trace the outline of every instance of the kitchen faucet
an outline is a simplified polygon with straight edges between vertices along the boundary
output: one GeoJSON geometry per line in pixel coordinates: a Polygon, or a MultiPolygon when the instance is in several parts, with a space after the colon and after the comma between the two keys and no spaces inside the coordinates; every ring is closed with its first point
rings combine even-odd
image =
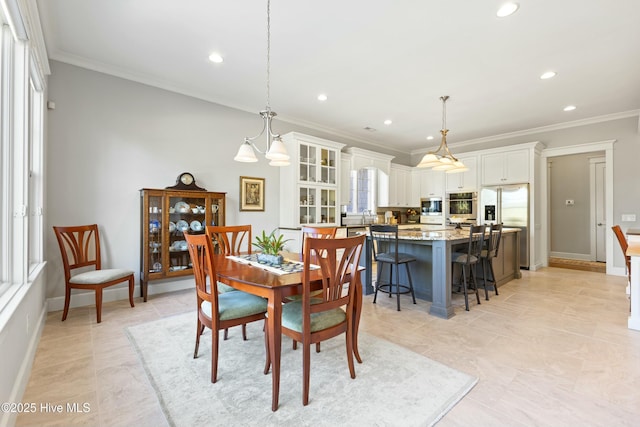
{"type": "Polygon", "coordinates": [[[362,223],[363,225],[367,223],[365,213],[369,215],[370,216],[372,212],[368,209],[363,209],[362,212],[362,223]]]}

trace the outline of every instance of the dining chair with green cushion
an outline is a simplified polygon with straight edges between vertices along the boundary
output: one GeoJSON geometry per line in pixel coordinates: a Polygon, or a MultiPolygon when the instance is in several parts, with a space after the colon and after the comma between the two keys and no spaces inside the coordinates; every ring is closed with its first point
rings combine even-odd
{"type": "Polygon", "coordinates": [[[95,294],[97,318],[97,323],[101,323],[102,303],[103,288],[128,281],[129,298],[130,306],[134,307],[133,295],[134,289],[134,272],[126,269],[102,269],[99,232],[97,224],[77,226],[53,226],[63,261],[65,285],[65,300],[62,321],[67,318],[70,303],[71,289],[78,289],[93,290],[95,294]]]}
{"type": "MultiPolygon", "coordinates": [[[[303,348],[303,405],[307,405],[309,400],[310,378],[310,363],[311,345],[345,333],[346,355],[351,378],[355,378],[354,358],[354,326],[356,286],[360,286],[358,266],[365,236],[350,237],[335,239],[308,238],[303,255],[304,267],[302,274],[302,299],[284,304],[282,311],[282,333],[300,343],[303,348]],[[321,279],[316,280],[322,284],[322,292],[312,297],[312,279],[313,265],[319,266],[321,279]],[[319,257],[314,255],[322,252],[327,256],[319,257]]],[[[265,374],[269,371],[270,363],[268,353],[265,374]]]]}
{"type": "Polygon", "coordinates": [[[189,253],[191,258],[197,293],[197,328],[194,358],[197,358],[200,338],[206,327],[212,330],[212,349],[211,382],[215,383],[217,379],[217,371],[219,348],[219,331],[228,328],[256,321],[264,320],[267,309],[267,303],[266,299],[240,291],[219,293],[217,289],[216,270],[213,258],[214,250],[211,238],[205,234],[185,234],[189,253]]]}
{"type": "Polygon", "coordinates": [[[485,225],[481,225],[475,226],[473,225],[469,227],[469,238],[460,251],[453,252],[451,256],[452,262],[461,266],[461,272],[459,282],[457,286],[461,287],[464,294],[466,311],[469,311],[468,294],[468,289],[473,285],[478,304],[480,304],[480,298],[478,292],[477,279],[474,270],[474,268],[480,260],[481,251],[485,240],[485,225]]]}
{"type": "MultiPolygon", "coordinates": [[[[248,225],[224,226],[206,226],[206,233],[215,244],[215,249],[217,253],[228,255],[237,255],[243,253],[252,254],[252,225],[248,225]]],[[[223,293],[236,291],[236,289],[222,282],[217,282],[218,292],[223,293]]],[[[246,341],[246,325],[243,325],[242,330],[243,337],[246,341]]],[[[224,340],[228,339],[228,330],[225,329],[224,336],[224,340]]]]}
{"type": "MultiPolygon", "coordinates": [[[[337,227],[325,227],[303,226],[302,229],[302,249],[301,253],[304,253],[304,248],[306,239],[310,237],[314,238],[327,239],[334,239],[337,231],[337,227]]],[[[295,301],[301,299],[301,294],[294,294],[286,297],[286,301],[295,301]]],[[[295,350],[297,349],[297,343],[294,339],[291,347],[295,350]]],[[[321,290],[311,292],[312,297],[322,292],[321,290]]],[[[316,352],[320,352],[320,343],[316,343],[316,352]]]]}

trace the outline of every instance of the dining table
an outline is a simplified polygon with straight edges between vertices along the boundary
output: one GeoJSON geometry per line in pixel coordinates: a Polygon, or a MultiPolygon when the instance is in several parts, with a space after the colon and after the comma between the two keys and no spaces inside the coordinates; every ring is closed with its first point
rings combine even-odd
{"type": "MultiPolygon", "coordinates": [[[[266,327],[268,328],[269,352],[271,363],[272,387],[272,411],[278,410],[282,333],[282,306],[288,296],[302,293],[302,272],[278,273],[258,265],[238,261],[237,257],[220,254],[215,254],[214,259],[218,280],[238,290],[265,298],[268,302],[266,327]]],[[[357,344],[358,329],[362,307],[362,285],[360,277],[364,267],[358,267],[357,271],[349,286],[354,285],[354,294],[353,339],[353,352],[357,362],[362,363],[357,344]]],[[[303,263],[303,255],[299,253],[288,253],[281,253],[287,261],[303,263]]],[[[320,268],[310,271],[310,280],[321,287],[322,274],[320,268]]]]}

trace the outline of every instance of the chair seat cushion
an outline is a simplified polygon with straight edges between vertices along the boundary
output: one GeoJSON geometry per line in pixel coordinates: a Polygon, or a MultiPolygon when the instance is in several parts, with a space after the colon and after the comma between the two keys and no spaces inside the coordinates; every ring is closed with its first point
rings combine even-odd
{"type": "Polygon", "coordinates": [[[470,263],[469,264],[477,263],[478,259],[476,256],[470,255],[466,253],[459,252],[455,252],[453,253],[452,254],[452,262],[464,264],[470,263]]]}
{"type": "Polygon", "coordinates": [[[133,273],[133,271],[124,269],[102,269],[98,270],[90,271],[78,274],[70,278],[69,282],[75,284],[90,285],[108,282],[122,278],[125,278],[133,273]]]}
{"type": "MultiPolygon", "coordinates": [[[[314,332],[329,328],[339,324],[346,320],[346,313],[340,308],[339,308],[311,314],[311,332],[314,332]]],[[[301,301],[294,301],[284,305],[282,311],[282,326],[298,332],[302,332],[302,317],[303,309],[301,301]]]]}
{"type": "MultiPolygon", "coordinates": [[[[222,293],[218,295],[219,317],[220,320],[228,320],[235,319],[261,313],[266,312],[267,308],[267,300],[263,298],[240,291],[222,293]]],[[[201,304],[201,310],[208,317],[212,318],[212,309],[210,301],[203,301],[201,304]]]]}
{"type": "MultiPolygon", "coordinates": [[[[395,263],[396,261],[396,257],[395,252],[388,252],[386,253],[381,253],[377,254],[376,260],[380,262],[395,263]]],[[[400,252],[398,255],[398,263],[404,263],[414,261],[416,260],[415,256],[410,254],[400,252]]]]}
{"type": "MultiPolygon", "coordinates": [[[[288,301],[301,301],[303,296],[302,294],[293,294],[295,295],[290,295],[284,298],[288,301]]],[[[314,303],[315,298],[314,297],[321,294],[323,291],[322,289],[318,289],[318,290],[311,292],[310,291],[310,295],[312,303],[314,303]]],[[[320,302],[323,299],[319,299],[320,302]]]]}
{"type": "Polygon", "coordinates": [[[218,293],[222,294],[223,293],[235,291],[237,291],[238,290],[226,284],[219,281],[218,280],[217,285],[218,293]]]}

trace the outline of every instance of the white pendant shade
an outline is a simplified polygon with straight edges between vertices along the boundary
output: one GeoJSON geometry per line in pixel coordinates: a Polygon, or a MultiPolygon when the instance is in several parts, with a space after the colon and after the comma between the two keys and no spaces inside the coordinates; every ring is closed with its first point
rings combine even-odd
{"type": "Polygon", "coordinates": [[[290,165],[290,164],[289,160],[271,160],[269,163],[270,166],[286,166],[290,165]]]}
{"type": "Polygon", "coordinates": [[[258,160],[254,153],[253,149],[249,143],[243,143],[240,147],[234,159],[235,161],[244,162],[257,162],[258,160]]]}
{"type": "Polygon", "coordinates": [[[288,161],[290,157],[289,156],[283,143],[279,138],[274,138],[270,147],[268,151],[265,156],[268,160],[283,161],[288,161]]]}
{"type": "Polygon", "coordinates": [[[433,170],[442,171],[447,171],[455,168],[455,166],[451,163],[447,164],[443,164],[433,167],[433,170]]]}
{"type": "Polygon", "coordinates": [[[418,167],[430,167],[435,166],[440,164],[440,163],[437,156],[431,153],[428,153],[423,157],[421,161],[417,166],[418,167]]]}

